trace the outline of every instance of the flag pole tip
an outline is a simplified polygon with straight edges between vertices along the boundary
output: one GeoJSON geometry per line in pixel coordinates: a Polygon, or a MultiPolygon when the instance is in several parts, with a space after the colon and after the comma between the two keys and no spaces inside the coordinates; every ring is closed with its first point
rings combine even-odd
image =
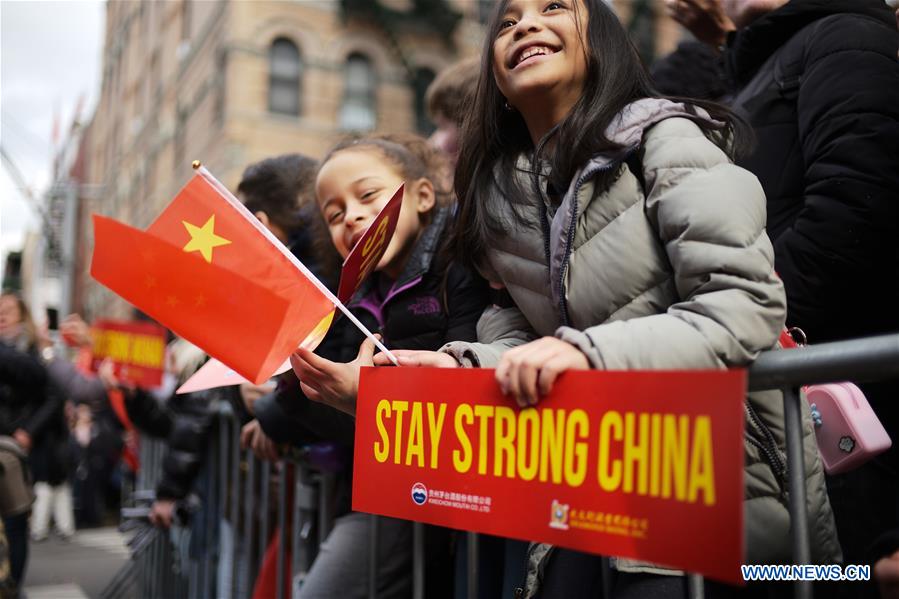
{"type": "Polygon", "coordinates": [[[192,163],[192,168],[195,170],[200,168],[201,166],[201,162],[198,160],[194,160],[192,163]]]}

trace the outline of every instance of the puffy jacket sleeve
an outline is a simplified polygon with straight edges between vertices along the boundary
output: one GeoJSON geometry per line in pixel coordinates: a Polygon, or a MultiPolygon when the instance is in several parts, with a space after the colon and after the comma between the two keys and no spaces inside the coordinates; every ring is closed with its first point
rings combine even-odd
{"type": "Polygon", "coordinates": [[[446,344],[440,351],[451,354],[462,366],[490,368],[496,366],[502,354],[509,349],[536,339],[538,336],[522,313],[516,306],[502,307],[491,305],[485,309],[477,323],[477,336],[478,342],[472,343],[461,341],[454,341],[446,344]]]}
{"type": "Polygon", "coordinates": [[[867,312],[896,315],[895,305],[899,294],[899,261],[896,242],[899,237],[899,81],[899,63],[896,58],[898,35],[895,29],[859,15],[822,20],[807,46],[806,61],[797,99],[798,133],[806,177],[801,209],[792,225],[774,241],[777,269],[788,291],[788,323],[802,328],[814,339],[829,331],[857,336],[872,332],[854,324],[867,321],[867,312]],[[839,322],[834,322],[834,314],[840,314],[839,322]]]}
{"type": "Polygon", "coordinates": [[[208,393],[199,392],[189,395],[185,400],[184,410],[174,418],[168,442],[168,451],[162,463],[162,476],[156,488],[157,499],[183,499],[189,493],[206,458],[207,447],[210,440],[214,421],[208,393]]]}
{"type": "Polygon", "coordinates": [[[171,433],[175,416],[168,406],[158,401],[150,394],[140,388],[132,390],[123,390],[125,408],[128,416],[137,429],[143,433],[155,438],[167,439],[171,433]]]}
{"type": "Polygon", "coordinates": [[[645,209],[671,264],[679,301],[669,306],[664,313],[603,324],[580,331],[562,326],[556,335],[581,349],[596,369],[659,369],[704,368],[746,365],[775,343],[785,318],[785,298],[783,286],[773,270],[773,248],[765,232],[766,214],[764,194],[755,176],[729,162],[725,154],[705,137],[696,125],[682,118],[670,118],[653,127],[644,138],[644,172],[647,194],[645,209]]]}

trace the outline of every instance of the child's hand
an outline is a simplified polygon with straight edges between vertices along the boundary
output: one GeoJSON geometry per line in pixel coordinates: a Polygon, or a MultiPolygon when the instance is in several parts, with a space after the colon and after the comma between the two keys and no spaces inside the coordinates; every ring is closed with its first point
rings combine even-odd
{"type": "Polygon", "coordinates": [[[505,395],[511,395],[520,407],[537,404],[541,396],[547,395],[551,390],[557,377],[568,369],[583,370],[589,369],[590,365],[585,355],[573,345],[553,337],[545,337],[514,348],[504,353],[495,371],[496,379],[505,395]]]}
{"type": "Polygon", "coordinates": [[[362,342],[356,359],[349,363],[336,363],[321,357],[308,350],[302,348],[290,356],[291,365],[300,382],[303,392],[309,399],[324,403],[354,416],[360,370],[361,366],[373,366],[374,343],[367,339],[362,342]]]}
{"type": "MultiPolygon", "coordinates": [[[[460,367],[459,363],[451,355],[440,352],[417,350],[390,350],[399,361],[399,366],[416,367],[430,367],[451,368],[460,367]]],[[[393,364],[388,356],[383,353],[379,353],[373,357],[374,366],[388,366],[393,364]]]]}

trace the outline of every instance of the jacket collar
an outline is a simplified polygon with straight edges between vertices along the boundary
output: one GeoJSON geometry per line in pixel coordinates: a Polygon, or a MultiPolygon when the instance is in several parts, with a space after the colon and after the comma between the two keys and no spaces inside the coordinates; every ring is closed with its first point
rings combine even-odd
{"type": "MultiPolygon", "coordinates": [[[[576,199],[575,195],[581,187],[597,173],[620,164],[641,145],[646,131],[665,119],[677,117],[704,122],[716,128],[723,128],[725,123],[713,119],[704,109],[665,99],[653,98],[644,98],[628,104],[612,121],[606,131],[606,136],[621,146],[621,151],[596,155],[580,170],[571,182],[565,197],[566,203],[576,199]]],[[[577,218],[582,214],[588,202],[577,201],[577,218]]]]}
{"type": "Polygon", "coordinates": [[[725,56],[725,65],[730,77],[740,87],[749,82],[758,70],[773,53],[781,47],[800,30],[806,26],[822,18],[835,14],[844,13],[865,15],[882,21],[895,28],[895,18],[883,0],[792,0],[785,5],[758,18],[750,24],[729,37],[728,43],[729,49],[725,56]]]}

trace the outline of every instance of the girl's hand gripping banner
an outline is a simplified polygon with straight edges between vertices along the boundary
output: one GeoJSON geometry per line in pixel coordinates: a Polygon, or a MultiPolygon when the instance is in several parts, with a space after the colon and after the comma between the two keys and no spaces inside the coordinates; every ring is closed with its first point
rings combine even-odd
{"type": "Polygon", "coordinates": [[[490,369],[363,368],[357,405],[353,500],[355,510],[501,536],[549,543],[586,552],[653,562],[731,582],[739,582],[743,550],[743,403],[746,387],[744,371],[624,372],[568,372],[558,380],[552,393],[535,408],[519,409],[502,395],[490,369]]]}

